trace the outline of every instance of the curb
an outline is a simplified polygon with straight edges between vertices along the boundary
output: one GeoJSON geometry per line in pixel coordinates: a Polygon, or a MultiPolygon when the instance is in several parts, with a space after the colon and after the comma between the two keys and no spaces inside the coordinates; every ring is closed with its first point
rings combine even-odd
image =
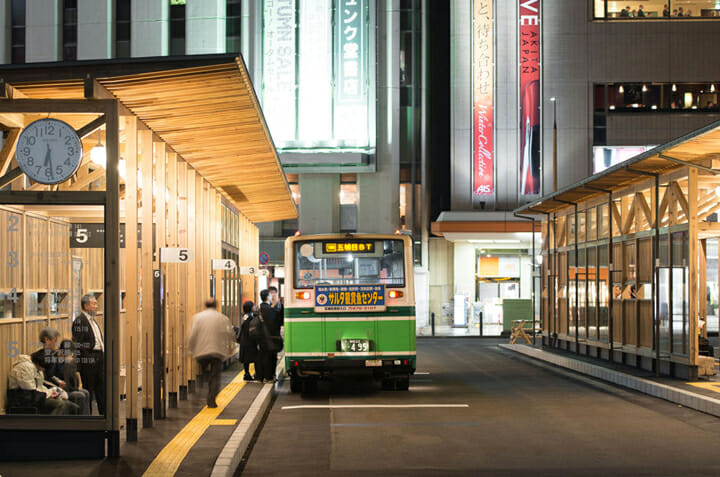
{"type": "Polygon", "coordinates": [[[498,346],[502,349],[514,352],[567,369],[627,388],[686,407],[715,416],[720,418],[720,400],[696,394],[688,391],[624,373],[597,365],[561,356],[524,345],[517,345],[499,344],[498,346]]]}
{"type": "Polygon", "coordinates": [[[252,438],[255,433],[270,402],[274,391],[274,384],[265,384],[252,403],[242,419],[225,445],[217,459],[212,470],[211,477],[232,477],[238,467],[243,456],[249,445],[252,438]]]}

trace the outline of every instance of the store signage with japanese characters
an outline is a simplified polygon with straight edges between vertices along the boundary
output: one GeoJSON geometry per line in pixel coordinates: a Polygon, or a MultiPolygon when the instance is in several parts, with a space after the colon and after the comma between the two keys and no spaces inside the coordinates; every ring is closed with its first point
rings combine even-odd
{"type": "Polygon", "coordinates": [[[336,24],[338,29],[337,36],[339,50],[338,65],[339,74],[337,78],[338,82],[340,100],[360,100],[364,98],[364,87],[365,69],[364,61],[365,55],[364,51],[365,45],[365,0],[340,0],[338,3],[336,24]]]}
{"type": "Polygon", "coordinates": [[[473,176],[473,195],[492,195],[494,191],[494,84],[493,13],[493,0],[475,0],[473,7],[473,176]]]}

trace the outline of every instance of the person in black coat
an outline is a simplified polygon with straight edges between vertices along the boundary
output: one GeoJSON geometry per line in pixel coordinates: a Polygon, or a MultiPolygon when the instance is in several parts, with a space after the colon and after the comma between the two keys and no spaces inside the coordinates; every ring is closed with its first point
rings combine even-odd
{"type": "MultiPolygon", "coordinates": [[[[275,290],[273,301],[269,300],[272,291],[267,289],[261,291],[260,295],[262,302],[260,306],[260,315],[264,321],[267,332],[267,337],[281,340],[281,328],[284,323],[284,314],[275,290]]],[[[263,339],[258,341],[259,351],[260,374],[257,379],[269,383],[274,382],[275,376],[275,370],[277,362],[277,351],[268,349],[269,339],[263,339]]]]}
{"type": "Polygon", "coordinates": [[[72,327],[72,338],[79,352],[79,359],[76,363],[79,370],[84,388],[90,393],[90,405],[93,398],[96,400],[99,414],[105,415],[104,348],[104,342],[102,332],[99,325],[95,320],[95,316],[98,306],[96,298],[90,294],[86,294],[81,299],[82,312],[74,319],[72,327]]]}
{"type": "Polygon", "coordinates": [[[243,314],[239,329],[239,337],[238,342],[240,346],[239,357],[239,361],[243,363],[244,369],[244,381],[252,381],[256,377],[252,375],[249,368],[250,363],[255,363],[255,372],[258,373],[258,365],[256,364],[258,353],[256,340],[249,336],[249,328],[252,321],[257,319],[254,310],[255,307],[253,302],[248,300],[243,303],[243,314]]]}

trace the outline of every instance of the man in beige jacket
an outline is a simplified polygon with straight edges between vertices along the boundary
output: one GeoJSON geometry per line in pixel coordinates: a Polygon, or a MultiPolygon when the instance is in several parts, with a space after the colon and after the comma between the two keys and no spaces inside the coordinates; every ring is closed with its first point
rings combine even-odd
{"type": "Polygon", "coordinates": [[[201,367],[204,379],[208,381],[209,389],[207,397],[207,407],[212,408],[217,407],[216,399],[220,386],[220,377],[223,360],[229,357],[233,352],[235,340],[235,335],[229,318],[215,310],[217,305],[215,298],[211,298],[205,301],[205,310],[194,315],[190,334],[189,343],[191,353],[201,367]]]}

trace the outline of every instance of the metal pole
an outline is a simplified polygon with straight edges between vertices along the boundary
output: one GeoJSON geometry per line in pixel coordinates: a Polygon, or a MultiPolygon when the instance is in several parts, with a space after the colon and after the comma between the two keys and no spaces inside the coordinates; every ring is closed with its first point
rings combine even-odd
{"type": "Polygon", "coordinates": [[[557,162],[557,118],[556,111],[557,101],[555,97],[551,98],[551,100],[553,103],[553,192],[557,192],[557,169],[558,171],[557,162]]]}

